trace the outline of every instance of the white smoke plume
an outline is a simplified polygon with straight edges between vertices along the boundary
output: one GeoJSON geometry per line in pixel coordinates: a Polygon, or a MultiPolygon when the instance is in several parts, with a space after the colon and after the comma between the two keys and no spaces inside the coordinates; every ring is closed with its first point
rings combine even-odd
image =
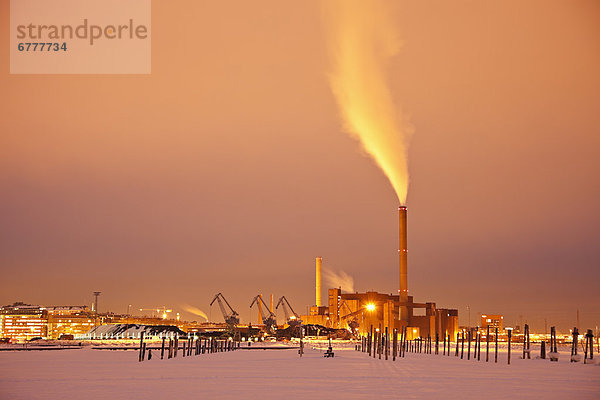
{"type": "Polygon", "coordinates": [[[207,321],[208,321],[208,317],[203,311],[196,307],[192,306],[188,304],[184,304],[180,306],[185,310],[185,311],[197,316],[199,316],[207,321]]]}
{"type": "Polygon", "coordinates": [[[388,178],[396,193],[401,204],[405,204],[409,181],[407,152],[409,136],[412,132],[412,127],[404,121],[399,109],[395,105],[388,81],[387,65],[400,48],[400,41],[392,11],[393,1],[373,0],[329,0],[324,2],[324,17],[333,67],[329,77],[332,90],[336,98],[345,127],[349,134],[360,141],[365,151],[372,157],[388,178]]]}
{"type": "Polygon", "coordinates": [[[354,279],[349,275],[345,272],[341,270],[337,272],[328,268],[324,270],[324,278],[327,288],[341,288],[343,291],[353,293],[354,291],[354,279]]]}

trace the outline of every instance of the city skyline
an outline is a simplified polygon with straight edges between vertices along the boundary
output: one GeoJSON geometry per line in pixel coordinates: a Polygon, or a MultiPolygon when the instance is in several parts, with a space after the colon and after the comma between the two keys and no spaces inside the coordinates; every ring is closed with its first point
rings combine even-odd
{"type": "MultiPolygon", "coordinates": [[[[323,256],[323,269],[352,276],[355,291],[398,292],[398,201],[389,181],[357,141],[346,133],[328,81],[329,62],[321,8],[317,2],[289,5],[268,1],[263,8],[252,4],[204,4],[181,0],[181,7],[153,2],[152,75],[9,75],[9,52],[0,55],[3,93],[0,123],[0,265],[5,278],[0,283],[0,306],[20,301],[32,304],[92,304],[94,291],[101,291],[99,309],[124,313],[130,303],[140,308],[166,306],[179,310],[188,305],[209,314],[209,302],[222,291],[247,322],[255,294],[285,296],[303,313],[314,301],[314,258],[323,256]]],[[[600,51],[598,47],[600,7],[597,2],[580,0],[570,2],[436,3],[436,11],[418,2],[398,1],[392,15],[398,22],[402,46],[389,65],[390,89],[414,130],[408,149],[408,290],[416,301],[435,301],[439,307],[459,308],[460,325],[467,325],[469,307],[472,323],[480,313],[504,314],[506,326],[525,320],[538,332],[546,322],[564,331],[574,326],[579,309],[581,330],[600,325],[594,294],[600,275],[599,260],[600,136],[600,51]]],[[[0,7],[1,22],[8,27],[9,2],[0,7]]],[[[6,29],[0,36],[8,42],[6,29]]]]}

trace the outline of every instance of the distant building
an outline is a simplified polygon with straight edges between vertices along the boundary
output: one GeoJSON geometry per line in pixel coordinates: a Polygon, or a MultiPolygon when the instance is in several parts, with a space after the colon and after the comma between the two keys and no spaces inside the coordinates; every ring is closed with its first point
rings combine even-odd
{"type": "Polygon", "coordinates": [[[487,329],[488,325],[489,326],[491,331],[492,330],[496,328],[498,328],[499,333],[503,331],[503,315],[482,314],[481,316],[481,320],[480,325],[482,329],[487,329]]]}
{"type": "Polygon", "coordinates": [[[54,339],[69,338],[73,336],[84,334],[94,327],[95,313],[91,312],[87,306],[54,306],[50,307],[46,307],[48,314],[48,339],[54,339]]]}
{"type": "Polygon", "coordinates": [[[42,306],[26,304],[21,302],[13,303],[15,304],[0,307],[0,336],[4,338],[9,338],[16,341],[27,341],[36,338],[47,338],[48,329],[47,322],[47,310],[42,306]]]}

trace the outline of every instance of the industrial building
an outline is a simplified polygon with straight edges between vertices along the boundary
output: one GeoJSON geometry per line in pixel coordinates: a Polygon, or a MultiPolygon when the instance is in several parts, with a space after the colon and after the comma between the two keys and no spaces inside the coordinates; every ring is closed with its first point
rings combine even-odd
{"type": "Polygon", "coordinates": [[[438,308],[434,302],[417,303],[412,296],[408,296],[408,287],[407,210],[403,205],[399,209],[399,272],[400,278],[398,294],[386,294],[373,291],[362,293],[343,293],[341,288],[332,288],[328,290],[328,305],[323,305],[321,301],[321,279],[322,257],[316,257],[316,304],[310,308],[309,315],[301,316],[304,323],[322,325],[329,328],[346,328],[359,335],[365,335],[372,329],[383,329],[388,328],[389,332],[406,326],[408,338],[419,337],[432,337],[449,335],[454,338],[458,330],[458,309],[438,308]]]}

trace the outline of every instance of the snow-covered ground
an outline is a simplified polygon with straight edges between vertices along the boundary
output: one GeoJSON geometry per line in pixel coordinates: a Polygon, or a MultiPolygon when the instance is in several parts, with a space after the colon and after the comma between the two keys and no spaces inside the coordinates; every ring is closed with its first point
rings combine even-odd
{"type": "Polygon", "coordinates": [[[217,399],[279,398],[316,399],[330,398],[353,399],[476,399],[504,399],[508,398],[531,399],[600,399],[600,366],[568,363],[565,351],[558,363],[538,359],[522,360],[518,351],[514,351],[511,365],[506,365],[506,353],[501,352],[498,364],[473,361],[454,357],[407,353],[405,357],[394,362],[370,358],[364,353],[336,348],[335,358],[323,358],[323,352],[308,345],[304,356],[300,359],[296,350],[249,350],[201,355],[182,358],[180,353],[177,358],[160,360],[159,353],[155,352],[152,360],[139,363],[137,351],[94,350],[89,347],[59,351],[0,351],[0,399],[28,400],[43,399],[148,399],[206,398],[217,399]]]}

